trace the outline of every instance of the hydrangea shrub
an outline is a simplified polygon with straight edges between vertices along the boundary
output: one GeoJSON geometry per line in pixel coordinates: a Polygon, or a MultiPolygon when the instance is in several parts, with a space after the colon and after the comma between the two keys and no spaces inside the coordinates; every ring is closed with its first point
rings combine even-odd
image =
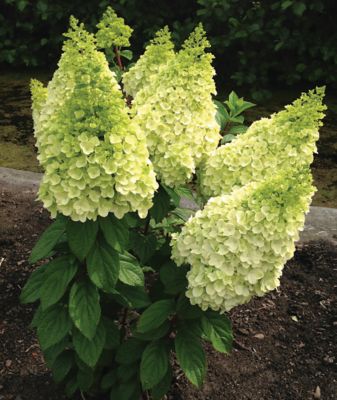
{"type": "Polygon", "coordinates": [[[285,262],[291,257],[314,191],[309,167],[312,160],[318,128],[323,115],[322,88],[305,94],[284,111],[255,123],[231,143],[217,149],[220,139],[215,106],[211,97],[215,92],[211,54],[204,51],[209,45],[202,27],[198,26],[178,52],[174,52],[168,28],[161,30],[136,64],[127,73],[120,59],[120,46],[127,46],[131,32],[112,9],[108,9],[94,34],[89,33],[75,18],[71,19],[58,68],[47,87],[34,79],[31,84],[34,126],[39,161],[44,170],[38,197],[54,219],[32,250],[29,262],[38,264],[21,292],[22,303],[39,303],[31,325],[35,328],[47,364],[57,382],[62,383],[69,398],[79,391],[93,398],[116,400],[163,399],[174,381],[177,363],[191,383],[200,387],[206,375],[206,357],[202,343],[207,340],[217,351],[227,354],[231,349],[233,336],[227,311],[278,287],[285,262]],[[198,211],[181,208],[181,198],[197,199],[193,185],[196,169],[199,177],[198,185],[207,203],[198,211]],[[106,60],[115,51],[125,87],[120,87],[106,60]]]}

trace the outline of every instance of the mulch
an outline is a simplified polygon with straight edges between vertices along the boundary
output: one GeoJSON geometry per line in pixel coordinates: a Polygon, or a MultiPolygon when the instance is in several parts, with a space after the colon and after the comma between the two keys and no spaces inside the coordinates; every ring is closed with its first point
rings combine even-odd
{"type": "MultiPolygon", "coordinates": [[[[202,390],[195,390],[177,369],[174,385],[168,400],[299,400],[314,399],[337,400],[337,249],[324,242],[313,242],[297,249],[294,258],[286,265],[280,288],[263,298],[255,299],[248,304],[234,309],[231,313],[235,337],[234,349],[230,355],[218,354],[206,345],[208,359],[208,375],[202,390]]],[[[27,262],[31,248],[43,230],[50,222],[48,215],[30,192],[16,193],[1,189],[0,198],[0,400],[65,400],[61,387],[55,385],[46,366],[34,332],[29,326],[35,306],[20,305],[18,298],[21,289],[33,268],[27,262]]]]}

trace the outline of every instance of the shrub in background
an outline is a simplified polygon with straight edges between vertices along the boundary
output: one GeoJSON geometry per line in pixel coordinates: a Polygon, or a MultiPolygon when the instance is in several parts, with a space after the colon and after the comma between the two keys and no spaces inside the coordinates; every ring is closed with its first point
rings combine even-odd
{"type": "Polygon", "coordinates": [[[255,99],[259,99],[266,94],[266,89],[278,85],[283,88],[300,82],[327,83],[336,88],[337,40],[334,17],[337,10],[337,2],[330,0],[313,0],[309,2],[302,0],[263,1],[215,0],[162,0],[158,8],[158,1],[152,0],[141,2],[134,0],[102,0],[98,2],[74,0],[70,2],[45,0],[34,1],[24,0],[4,0],[0,14],[0,63],[10,65],[48,66],[55,61],[61,47],[62,33],[66,28],[69,13],[74,13],[93,31],[103,10],[110,4],[130,22],[135,30],[132,42],[137,55],[141,53],[143,44],[149,40],[160,27],[167,25],[174,29],[174,39],[180,44],[198,21],[203,22],[216,56],[215,66],[220,80],[227,82],[231,79],[232,86],[244,86],[250,89],[255,99]]]}
{"type": "MultiPolygon", "coordinates": [[[[205,52],[208,42],[202,27],[198,26],[176,54],[169,43],[169,32],[165,29],[160,32],[140,60],[125,76],[129,93],[135,93],[135,98],[124,98],[117,75],[111,71],[104,53],[97,49],[96,40],[102,47],[101,36],[89,33],[72,17],[57,71],[46,88],[35,80],[32,84],[34,126],[40,162],[45,171],[38,196],[55,218],[34,247],[29,262],[39,264],[22,290],[22,303],[40,302],[32,322],[48,365],[56,382],[62,382],[69,397],[79,390],[102,399],[120,400],[162,399],[173,383],[175,359],[191,383],[200,387],[206,375],[206,357],[202,343],[207,340],[218,352],[229,353],[233,339],[231,324],[226,312],[236,305],[245,303],[254,295],[260,296],[278,286],[284,263],[291,257],[314,191],[309,167],[323,109],[321,89],[305,95],[286,110],[256,125],[270,124],[277,134],[292,151],[299,149],[296,163],[280,164],[272,178],[250,173],[244,145],[230,164],[227,155],[255,131],[257,144],[261,133],[254,127],[230,143],[217,149],[221,137],[216,104],[211,101],[214,91],[212,55],[205,52]],[[205,190],[205,180],[201,180],[202,199],[199,211],[180,208],[181,197],[196,198],[191,186],[196,174],[203,176],[213,167],[213,186],[205,190]],[[232,187],[222,189],[222,168],[249,178],[240,185],[230,179],[232,187]],[[162,54],[170,53],[163,63],[155,62],[153,68],[144,68],[155,54],[162,54]],[[139,85],[139,73],[147,85],[139,85]],[[185,169],[184,156],[189,163],[185,169]],[[160,162],[167,157],[170,163],[160,162]]],[[[98,25],[115,49],[103,46],[112,64],[118,63],[121,77],[124,72],[121,56],[126,41],[120,42],[115,32],[127,33],[131,31],[110,9],[98,25]]],[[[272,159],[284,153],[284,147],[266,146],[264,151],[256,152],[256,160],[272,159]]],[[[234,102],[242,108],[248,105],[236,98],[234,102]]]]}

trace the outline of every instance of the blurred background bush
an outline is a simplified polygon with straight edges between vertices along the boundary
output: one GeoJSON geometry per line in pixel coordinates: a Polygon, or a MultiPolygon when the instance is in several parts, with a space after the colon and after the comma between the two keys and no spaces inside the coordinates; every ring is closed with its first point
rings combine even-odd
{"type": "Polygon", "coordinates": [[[216,56],[215,64],[219,80],[230,81],[233,87],[247,87],[255,101],[267,95],[271,88],[305,84],[328,84],[332,87],[337,88],[337,29],[336,31],[337,4],[336,0],[263,0],[259,1],[243,0],[105,0],[98,1],[86,0],[2,0],[0,15],[0,66],[54,68],[60,53],[62,34],[67,28],[70,13],[84,21],[89,29],[93,29],[105,8],[110,4],[135,30],[132,39],[133,48],[138,54],[142,52],[143,46],[152,36],[155,31],[166,24],[174,31],[174,37],[178,45],[199,21],[203,22],[212,44],[212,51],[216,56]]]}

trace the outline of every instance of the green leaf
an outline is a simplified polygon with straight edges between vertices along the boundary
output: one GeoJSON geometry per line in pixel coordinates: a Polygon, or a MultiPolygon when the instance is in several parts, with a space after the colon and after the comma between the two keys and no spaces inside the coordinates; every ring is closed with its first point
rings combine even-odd
{"type": "Polygon", "coordinates": [[[227,110],[224,105],[220,102],[216,100],[213,100],[213,101],[216,106],[217,111],[215,117],[216,121],[220,127],[220,130],[223,130],[227,124],[229,120],[229,115],[227,110]]]}
{"type": "Polygon", "coordinates": [[[91,249],[88,255],[87,260],[87,266],[88,274],[92,282],[99,288],[106,292],[110,292],[114,289],[118,279],[119,275],[119,271],[120,265],[118,252],[106,244],[102,241],[97,241],[91,249]]]}
{"type": "Polygon", "coordinates": [[[138,374],[139,370],[139,362],[137,362],[133,364],[125,364],[118,366],[117,371],[117,377],[120,382],[125,382],[129,381],[138,374]]]}
{"type": "Polygon", "coordinates": [[[164,340],[158,340],[150,343],[145,349],[142,355],[140,369],[140,379],[142,384],[143,390],[147,390],[152,388],[160,382],[164,377],[167,371],[169,363],[169,353],[167,345],[164,340]]]}
{"type": "Polygon", "coordinates": [[[47,265],[43,265],[33,272],[24,286],[22,290],[20,295],[20,299],[21,303],[25,304],[30,303],[37,301],[40,297],[40,289],[44,281],[44,275],[46,268],[47,265]]]}
{"type": "Polygon", "coordinates": [[[228,133],[233,135],[242,134],[246,132],[248,128],[247,126],[243,125],[235,125],[237,126],[233,126],[229,129],[228,133]]]}
{"type": "Polygon", "coordinates": [[[66,337],[54,345],[44,350],[44,358],[49,368],[52,368],[53,364],[58,356],[68,347],[70,346],[69,338],[67,337],[66,337]]]}
{"type": "Polygon", "coordinates": [[[178,207],[180,203],[180,198],[179,194],[177,194],[175,190],[161,183],[161,187],[165,190],[170,197],[173,202],[173,204],[176,206],[174,207],[178,207]]]}
{"type": "Polygon", "coordinates": [[[165,288],[165,292],[172,295],[178,294],[180,292],[185,290],[187,286],[187,280],[186,276],[187,272],[187,268],[183,266],[179,267],[172,261],[170,261],[164,265],[160,269],[160,281],[164,284],[165,288]]]}
{"type": "Polygon", "coordinates": [[[141,358],[141,356],[146,345],[146,342],[139,340],[135,338],[130,338],[121,344],[117,351],[116,356],[116,361],[120,364],[132,364],[134,363],[141,358]]]}
{"type": "Polygon", "coordinates": [[[110,395],[110,400],[139,400],[141,395],[140,385],[138,380],[133,379],[133,380],[123,383],[122,383],[117,387],[112,388],[110,395]]]}
{"type": "Polygon", "coordinates": [[[43,277],[44,282],[43,283],[40,290],[40,295],[41,305],[44,310],[59,301],[64,294],[70,282],[76,274],[78,268],[77,264],[72,261],[69,257],[64,256],[56,259],[47,264],[46,270],[43,277]]]}
{"type": "Polygon", "coordinates": [[[105,391],[109,389],[113,386],[114,386],[117,381],[117,374],[116,369],[112,369],[103,376],[101,382],[101,388],[104,392],[105,391]]]}
{"type": "Polygon", "coordinates": [[[90,339],[84,336],[79,330],[75,329],[73,333],[73,343],[77,354],[82,361],[92,368],[95,367],[104,347],[106,335],[104,324],[101,322],[97,327],[95,335],[90,339]]]}
{"type": "Polygon", "coordinates": [[[305,11],[307,7],[305,3],[297,1],[292,6],[294,13],[298,16],[302,16],[305,11]]]}
{"type": "Polygon", "coordinates": [[[120,55],[130,61],[131,59],[132,61],[133,55],[133,54],[131,50],[121,50],[120,53],[120,55]]]}
{"type": "Polygon", "coordinates": [[[99,217],[99,226],[103,233],[105,239],[110,246],[119,252],[123,252],[127,248],[129,240],[129,235],[128,226],[124,219],[122,220],[117,219],[113,214],[109,214],[108,216],[103,218],[99,217]]]}
{"type": "Polygon", "coordinates": [[[81,332],[85,336],[89,339],[93,338],[96,332],[96,328],[99,322],[101,313],[100,302],[100,297],[96,287],[89,281],[83,281],[74,283],[71,289],[69,301],[69,313],[75,325],[81,332]]]}
{"type": "Polygon", "coordinates": [[[75,393],[77,389],[78,391],[77,379],[73,375],[67,383],[65,387],[65,392],[67,396],[67,397],[71,398],[75,393]]]}
{"type": "Polygon", "coordinates": [[[184,373],[191,383],[198,387],[202,385],[205,376],[206,370],[206,359],[205,354],[199,339],[195,336],[190,333],[187,328],[182,330],[178,330],[175,340],[175,349],[178,362],[184,373]]]}
{"type": "Polygon", "coordinates": [[[207,314],[203,316],[202,321],[202,326],[204,333],[207,338],[212,344],[215,349],[220,352],[224,353],[228,353],[232,350],[233,335],[230,321],[225,315],[221,315],[217,313],[213,312],[207,312],[207,314]]]}
{"type": "Polygon", "coordinates": [[[54,363],[53,362],[52,371],[53,377],[56,383],[58,383],[62,381],[66,377],[74,363],[74,357],[72,352],[70,351],[65,351],[57,357],[54,363]]]}
{"type": "Polygon", "coordinates": [[[32,320],[29,326],[31,328],[37,328],[41,321],[44,313],[43,312],[41,305],[39,305],[35,312],[32,320]]]}
{"type": "Polygon", "coordinates": [[[177,208],[170,213],[176,216],[182,220],[182,221],[186,222],[189,218],[195,214],[195,210],[191,209],[183,208],[177,208]]]}
{"type": "Polygon", "coordinates": [[[44,350],[57,343],[61,340],[67,335],[71,328],[72,324],[70,319],[66,308],[61,305],[56,306],[52,307],[43,312],[37,328],[37,332],[40,344],[42,349],[44,350]]]}
{"type": "Polygon", "coordinates": [[[118,292],[124,299],[124,300],[128,306],[136,308],[144,308],[151,304],[151,301],[144,287],[138,286],[132,286],[126,285],[122,283],[118,283],[116,287],[116,288],[118,292]]]}
{"type": "Polygon", "coordinates": [[[90,368],[86,368],[84,369],[80,368],[77,373],[77,383],[79,388],[83,391],[88,392],[91,387],[93,384],[94,380],[94,376],[93,372],[90,368]]]}
{"type": "Polygon", "coordinates": [[[130,244],[133,251],[140,260],[143,265],[149,260],[156,250],[157,244],[157,238],[153,235],[146,235],[146,236],[136,232],[132,232],[130,236],[130,244]]]}
{"type": "Polygon", "coordinates": [[[154,329],[160,326],[168,317],[174,310],[174,301],[171,299],[161,300],[156,302],[152,304],[144,311],[139,320],[137,325],[137,329],[140,333],[144,333],[154,329]]]}
{"type": "Polygon", "coordinates": [[[172,370],[170,366],[168,366],[167,372],[160,382],[152,388],[151,393],[153,400],[161,400],[169,390],[171,386],[172,378],[172,370]]]}
{"type": "Polygon", "coordinates": [[[150,212],[151,217],[154,218],[157,223],[161,222],[167,215],[170,210],[171,206],[170,197],[163,187],[161,186],[160,185],[158,190],[155,194],[153,200],[153,205],[149,212],[150,212]]]}
{"type": "Polygon", "coordinates": [[[66,229],[69,246],[74,255],[81,261],[85,259],[94,243],[95,242],[98,230],[98,222],[88,220],[84,223],[80,222],[76,222],[69,220],[67,224],[66,229]]]}
{"type": "Polygon", "coordinates": [[[134,337],[135,337],[141,340],[149,341],[156,340],[161,338],[167,334],[169,330],[171,325],[169,321],[167,319],[165,322],[158,327],[145,333],[141,333],[136,330],[133,333],[134,337]]]}
{"type": "Polygon", "coordinates": [[[120,254],[120,266],[119,277],[120,281],[128,285],[133,286],[144,286],[144,275],[143,271],[138,262],[136,258],[129,253],[125,252],[124,254],[120,254]]]}
{"type": "Polygon", "coordinates": [[[105,349],[113,349],[119,346],[120,342],[120,332],[118,328],[114,322],[110,319],[106,317],[103,317],[102,321],[104,325],[106,333],[106,338],[104,346],[105,349]]]}
{"type": "Polygon", "coordinates": [[[46,229],[37,242],[34,247],[29,258],[29,263],[34,263],[41,259],[46,258],[50,253],[53,249],[65,231],[66,227],[66,220],[63,216],[58,216],[56,220],[46,229]]]}
{"type": "Polygon", "coordinates": [[[179,297],[176,307],[176,311],[179,318],[182,319],[187,320],[200,318],[203,314],[203,312],[198,306],[194,305],[191,305],[190,301],[186,297],[184,293],[182,293],[179,297]]]}
{"type": "Polygon", "coordinates": [[[225,135],[224,135],[221,141],[222,144],[229,143],[235,139],[236,137],[235,135],[231,134],[227,134],[225,135]]]}

